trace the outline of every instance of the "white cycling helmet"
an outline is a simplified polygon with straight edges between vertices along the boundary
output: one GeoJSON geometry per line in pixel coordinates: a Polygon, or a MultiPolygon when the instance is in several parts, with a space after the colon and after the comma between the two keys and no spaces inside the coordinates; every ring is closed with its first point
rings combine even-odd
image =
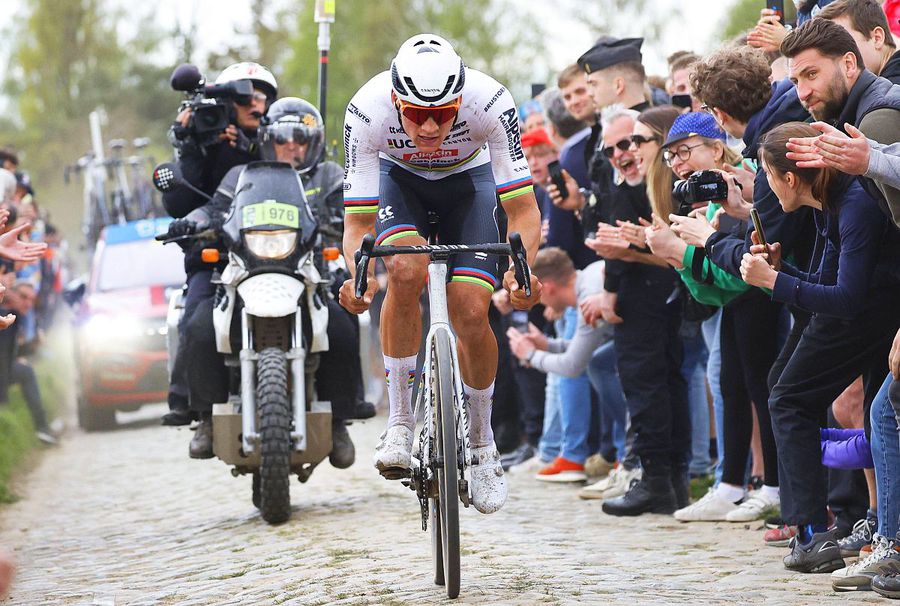
{"type": "Polygon", "coordinates": [[[391,65],[392,88],[398,99],[413,104],[426,107],[432,107],[448,104],[461,96],[465,81],[465,66],[448,41],[439,36],[431,34],[420,34],[412,37],[402,44],[391,65]]]}
{"type": "Polygon", "coordinates": [[[278,89],[276,80],[271,72],[266,68],[254,62],[241,62],[229,66],[224,69],[215,80],[215,85],[223,84],[234,81],[245,80],[250,80],[254,86],[267,94],[270,103],[276,98],[278,89]]]}

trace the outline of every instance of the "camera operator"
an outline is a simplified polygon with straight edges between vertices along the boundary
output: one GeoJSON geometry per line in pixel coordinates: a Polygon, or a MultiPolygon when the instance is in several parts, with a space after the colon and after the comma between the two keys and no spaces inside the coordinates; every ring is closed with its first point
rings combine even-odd
{"type": "MultiPolygon", "coordinates": [[[[320,398],[332,402],[332,432],[333,448],[328,460],[337,468],[347,468],[355,461],[355,450],[344,422],[355,415],[361,383],[361,367],[359,363],[359,338],[357,328],[333,298],[326,296],[329,311],[328,330],[329,350],[322,353],[316,376],[316,385],[320,398]]],[[[217,352],[212,318],[214,288],[198,297],[192,314],[183,319],[184,348],[191,409],[200,415],[200,424],[189,449],[193,458],[210,458],[212,454],[212,433],[205,428],[211,428],[212,403],[225,401],[228,395],[228,374],[222,355],[217,352]]],[[[322,176],[331,171],[327,166],[317,167],[324,149],[324,125],[318,110],[302,99],[286,96],[270,106],[259,136],[261,160],[290,163],[300,174],[301,180],[314,168],[322,168],[322,176]]],[[[228,172],[210,202],[177,222],[176,231],[189,234],[206,229],[219,229],[230,209],[238,179],[244,167],[240,165],[228,172]]],[[[311,207],[315,213],[327,212],[327,202],[320,197],[311,207]]],[[[326,223],[325,217],[317,216],[319,223],[326,223]]],[[[320,192],[328,190],[323,180],[320,192]]],[[[309,183],[304,181],[304,188],[310,189],[309,183]]]]}
{"type": "MultiPolygon", "coordinates": [[[[233,91],[225,96],[223,104],[212,104],[205,98],[189,104],[179,114],[169,133],[183,178],[200,191],[212,195],[228,171],[233,167],[260,159],[256,138],[261,118],[277,94],[277,83],[269,70],[253,62],[242,62],[227,67],[216,80],[214,86],[224,92],[233,91]],[[219,118],[214,112],[221,112],[222,105],[228,122],[220,132],[209,131],[206,127],[219,118]],[[236,82],[244,85],[244,91],[249,95],[233,95],[236,82]]],[[[212,296],[214,289],[209,282],[214,269],[200,260],[203,243],[185,246],[185,267],[187,287],[182,325],[192,313],[200,298],[212,296]]],[[[180,333],[179,346],[174,362],[168,399],[171,412],[163,417],[163,425],[187,425],[197,416],[189,410],[189,392],[185,377],[184,336],[180,333]]],[[[178,186],[162,195],[163,206],[172,217],[180,219],[207,202],[204,197],[186,187],[178,186]]],[[[203,80],[196,68],[186,70],[182,65],[172,75],[172,88],[203,91],[203,80]],[[178,82],[186,71],[190,82],[185,84],[178,82]]],[[[211,427],[201,419],[201,425],[196,433],[198,440],[197,448],[192,448],[192,455],[211,455],[211,427]]],[[[176,221],[170,227],[170,233],[175,236],[183,226],[176,221]]]]}

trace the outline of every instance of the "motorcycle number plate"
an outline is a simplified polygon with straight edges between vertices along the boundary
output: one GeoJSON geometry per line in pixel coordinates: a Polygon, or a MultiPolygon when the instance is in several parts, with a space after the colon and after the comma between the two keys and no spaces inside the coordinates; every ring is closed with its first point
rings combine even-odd
{"type": "Polygon", "coordinates": [[[277,202],[273,200],[268,200],[263,202],[246,206],[242,210],[242,228],[251,228],[263,225],[275,225],[295,229],[299,229],[299,209],[294,205],[277,202]]]}

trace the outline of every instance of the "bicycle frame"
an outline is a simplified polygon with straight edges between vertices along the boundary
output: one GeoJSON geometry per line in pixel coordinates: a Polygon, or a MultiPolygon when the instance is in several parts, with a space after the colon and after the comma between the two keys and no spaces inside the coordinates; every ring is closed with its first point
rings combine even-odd
{"type": "MultiPolygon", "coordinates": [[[[447,302],[446,281],[448,270],[448,263],[446,259],[433,259],[428,266],[429,279],[428,284],[430,319],[430,324],[425,343],[425,357],[423,365],[421,383],[422,388],[416,401],[413,417],[417,418],[421,407],[428,403],[428,413],[422,419],[427,438],[423,443],[426,450],[422,454],[424,461],[431,461],[431,454],[430,450],[436,427],[435,416],[439,411],[429,409],[433,399],[431,394],[432,386],[431,375],[433,343],[438,332],[446,332],[450,345],[454,383],[454,404],[457,427],[458,447],[462,455],[461,459],[460,478],[468,466],[470,449],[468,430],[468,412],[463,404],[464,395],[459,366],[456,339],[450,324],[447,302]]],[[[463,503],[468,506],[468,497],[463,503]]]]}
{"type": "Polygon", "coordinates": [[[460,577],[458,499],[468,508],[471,499],[465,472],[471,463],[468,411],[465,402],[455,337],[450,322],[446,288],[449,259],[455,254],[470,252],[511,256],[517,282],[527,296],[531,296],[531,280],[524,247],[519,234],[513,231],[509,236],[509,244],[493,243],[474,245],[437,244],[402,246],[375,246],[374,234],[365,235],[356,256],[355,296],[360,299],[367,290],[368,265],[371,258],[402,254],[429,254],[428,283],[430,323],[426,338],[425,358],[415,408],[415,418],[423,410],[423,427],[419,434],[418,466],[413,466],[407,473],[405,485],[416,493],[421,509],[423,531],[427,529],[428,519],[432,517],[432,542],[435,567],[435,584],[446,585],[448,598],[456,598],[459,593],[460,577]],[[452,385],[446,379],[448,370],[452,379],[452,385]],[[456,427],[449,431],[451,421],[456,427]]]}

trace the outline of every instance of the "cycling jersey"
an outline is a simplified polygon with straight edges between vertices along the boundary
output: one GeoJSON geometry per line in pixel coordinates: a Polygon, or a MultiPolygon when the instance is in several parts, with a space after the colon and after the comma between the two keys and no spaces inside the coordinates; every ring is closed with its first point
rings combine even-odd
{"type": "Polygon", "coordinates": [[[432,152],[419,152],[402,128],[399,112],[392,101],[390,73],[386,71],[377,75],[364,85],[351,100],[346,111],[343,136],[345,156],[344,202],[346,213],[374,213],[378,211],[380,191],[380,159],[387,160],[423,179],[433,181],[490,163],[499,199],[504,201],[532,191],[532,180],[520,142],[518,118],[513,98],[503,85],[481,72],[467,68],[460,109],[454,124],[439,150],[432,152]]]}

